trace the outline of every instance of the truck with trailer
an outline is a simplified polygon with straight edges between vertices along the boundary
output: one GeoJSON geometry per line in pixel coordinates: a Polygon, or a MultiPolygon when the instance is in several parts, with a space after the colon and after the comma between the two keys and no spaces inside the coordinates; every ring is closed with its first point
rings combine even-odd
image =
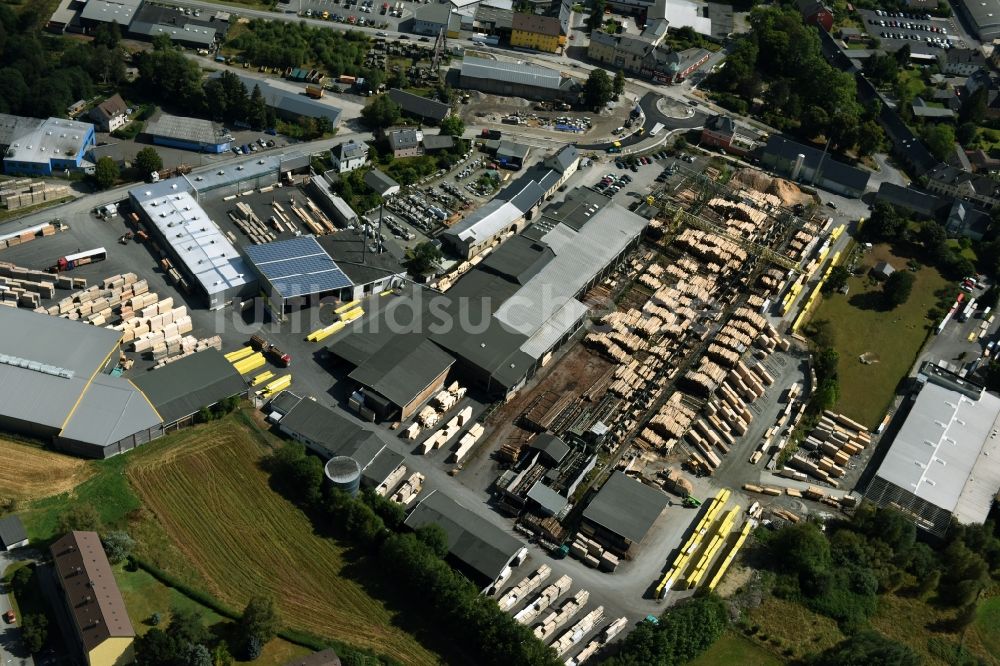
{"type": "Polygon", "coordinates": [[[107,258],[107,253],[104,247],[100,247],[95,249],[80,252],[62,257],[57,260],[56,264],[49,268],[49,272],[56,273],[67,271],[85,265],[102,261],[107,258]]]}
{"type": "Polygon", "coordinates": [[[281,367],[289,367],[291,363],[291,356],[284,352],[261,336],[255,334],[250,339],[250,345],[253,349],[262,353],[267,357],[271,359],[272,362],[281,367]]]}

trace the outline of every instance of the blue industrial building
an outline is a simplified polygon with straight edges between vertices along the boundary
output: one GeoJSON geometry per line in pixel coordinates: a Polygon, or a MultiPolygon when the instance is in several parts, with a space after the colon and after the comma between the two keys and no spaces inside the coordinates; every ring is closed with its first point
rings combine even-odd
{"type": "Polygon", "coordinates": [[[219,125],[207,120],[163,114],[157,119],[150,121],[147,125],[145,131],[154,144],[187,150],[210,153],[221,153],[230,150],[232,138],[230,134],[219,125]]]}
{"type": "Polygon", "coordinates": [[[93,165],[87,158],[87,154],[95,144],[95,129],[93,124],[55,118],[42,119],[0,114],[0,146],[3,150],[4,172],[9,174],[46,175],[68,171],[92,171],[93,165]]]}

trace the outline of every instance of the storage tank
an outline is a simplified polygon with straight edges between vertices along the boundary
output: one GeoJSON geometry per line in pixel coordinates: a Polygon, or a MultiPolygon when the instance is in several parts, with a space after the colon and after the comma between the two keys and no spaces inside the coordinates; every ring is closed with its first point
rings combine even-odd
{"type": "Polygon", "coordinates": [[[352,458],[345,456],[337,456],[330,459],[325,466],[324,472],[327,480],[332,486],[353,496],[357,495],[359,489],[361,474],[361,468],[358,462],[352,458]]]}

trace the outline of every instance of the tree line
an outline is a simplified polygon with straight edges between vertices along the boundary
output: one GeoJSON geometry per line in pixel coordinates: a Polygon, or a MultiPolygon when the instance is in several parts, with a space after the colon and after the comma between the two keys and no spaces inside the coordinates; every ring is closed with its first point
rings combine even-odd
{"type": "Polygon", "coordinates": [[[822,53],[818,34],[812,27],[804,24],[799,9],[776,6],[758,7],[752,9],[749,20],[752,30],[736,39],[723,66],[707,77],[705,85],[715,92],[720,104],[742,114],[747,113],[761,99],[760,114],[765,122],[783,131],[788,131],[806,140],[822,137],[828,139],[832,148],[840,152],[853,149],[863,156],[878,150],[883,135],[874,110],[859,104],[854,77],[828,63],[822,53]]]}
{"type": "Polygon", "coordinates": [[[355,498],[324,484],[323,465],[319,458],[308,454],[300,443],[288,443],[272,455],[267,465],[277,488],[323,525],[335,525],[338,534],[354,542],[357,548],[375,559],[379,568],[387,573],[401,597],[418,599],[428,618],[434,617],[436,635],[448,637],[449,644],[470,663],[501,666],[557,666],[562,663],[552,650],[536,639],[530,629],[515,622],[509,613],[502,612],[493,599],[481,595],[474,585],[444,561],[448,545],[443,530],[435,524],[412,532],[403,532],[404,508],[388,499],[367,491],[355,498]]]}
{"type": "Polygon", "coordinates": [[[610,666],[679,666],[692,660],[707,649],[723,634],[729,623],[728,611],[724,602],[712,593],[706,596],[697,597],[672,608],[661,615],[657,623],[646,621],[640,623],[623,641],[620,651],[604,663],[610,666]]]}

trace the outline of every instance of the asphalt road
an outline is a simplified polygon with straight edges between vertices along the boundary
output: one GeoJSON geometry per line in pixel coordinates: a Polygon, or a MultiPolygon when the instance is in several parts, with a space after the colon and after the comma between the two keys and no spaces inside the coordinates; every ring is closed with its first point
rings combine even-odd
{"type": "MultiPolygon", "coordinates": [[[[35,662],[33,658],[22,645],[19,624],[8,624],[0,618],[0,666],[34,666],[35,662]]],[[[17,562],[31,558],[32,551],[22,548],[12,552],[0,551],[0,576],[2,576],[6,569],[17,562]]],[[[13,607],[8,595],[10,591],[0,586],[0,617],[13,607]]],[[[21,618],[17,618],[18,623],[21,618]]]]}

